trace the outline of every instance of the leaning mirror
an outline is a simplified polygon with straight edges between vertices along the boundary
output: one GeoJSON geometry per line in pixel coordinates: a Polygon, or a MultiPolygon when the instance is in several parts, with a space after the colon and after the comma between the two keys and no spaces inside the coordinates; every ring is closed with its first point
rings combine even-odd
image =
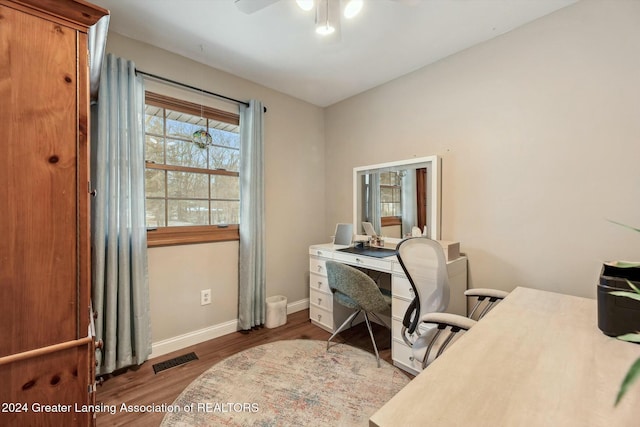
{"type": "Polygon", "coordinates": [[[372,223],[376,232],[390,242],[395,242],[411,234],[413,230],[418,229],[432,239],[440,239],[440,182],[441,178],[440,159],[437,155],[407,160],[357,167],[353,171],[353,193],[354,197],[353,212],[354,232],[358,235],[364,234],[362,226],[363,221],[372,223]]]}

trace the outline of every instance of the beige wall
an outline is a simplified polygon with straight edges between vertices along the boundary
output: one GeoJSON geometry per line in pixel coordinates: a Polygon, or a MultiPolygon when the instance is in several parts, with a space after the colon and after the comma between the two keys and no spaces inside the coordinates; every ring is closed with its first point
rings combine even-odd
{"type": "MultiPolygon", "coordinates": [[[[283,294],[293,303],[308,298],[308,245],[327,241],[337,222],[352,221],[352,167],[437,154],[443,157],[443,200],[442,239],[461,241],[461,248],[469,257],[470,285],[510,289],[518,285],[594,297],[601,261],[613,259],[638,259],[639,235],[606,222],[607,217],[640,226],[640,167],[640,24],[640,1],[584,1],[514,31],[326,109],[319,108],[223,72],[111,32],[107,51],[134,60],[140,69],[239,99],[261,99],[269,109],[265,117],[266,177],[267,295],[283,294]]],[[[237,319],[238,242],[149,249],[149,264],[153,341],[166,340],[237,319]],[[200,289],[213,289],[213,305],[199,306],[200,289]]],[[[155,85],[153,89],[175,94],[173,89],[155,85]]],[[[233,105],[213,103],[220,107],[233,110],[233,105]]],[[[203,98],[192,94],[195,103],[203,98]]]]}
{"type": "Polygon", "coordinates": [[[640,1],[584,1],[389,83],[326,109],[326,189],[333,189],[327,200],[326,233],[337,223],[351,220],[352,167],[437,154],[443,158],[442,239],[461,241],[461,248],[469,257],[470,284],[474,287],[493,287],[509,290],[519,285],[594,298],[601,262],[613,259],[639,259],[640,235],[607,222],[608,218],[640,226],[640,38],[640,1]]]}
{"type": "MultiPolygon", "coordinates": [[[[265,167],[267,296],[279,294],[287,297],[290,303],[308,299],[308,245],[327,240],[327,234],[323,232],[325,191],[324,186],[324,111],[318,107],[168,52],[127,38],[111,32],[108,37],[107,52],[135,61],[138,69],[241,100],[260,99],[269,109],[265,117],[265,167]]],[[[149,250],[149,280],[151,304],[153,343],[169,339],[237,319],[238,242],[221,243],[155,248],[149,250]],[[200,289],[212,288],[213,304],[200,307],[200,289]]],[[[202,102],[237,111],[233,104],[221,104],[186,91],[182,96],[190,96],[194,102],[202,102]]],[[[176,96],[176,89],[155,84],[152,89],[176,96]]]]}

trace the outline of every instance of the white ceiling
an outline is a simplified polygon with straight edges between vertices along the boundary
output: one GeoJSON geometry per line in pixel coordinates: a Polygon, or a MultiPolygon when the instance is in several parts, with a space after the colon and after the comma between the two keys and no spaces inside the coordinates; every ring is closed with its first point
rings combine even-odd
{"type": "Polygon", "coordinates": [[[339,40],[329,42],[314,33],[314,13],[301,11],[292,0],[280,0],[251,14],[244,14],[229,0],[91,0],[111,11],[110,30],[140,41],[148,43],[320,106],[327,106],[389,81],[460,51],[509,31],[573,3],[578,0],[366,0],[362,13],[352,20],[342,20],[339,40]]]}

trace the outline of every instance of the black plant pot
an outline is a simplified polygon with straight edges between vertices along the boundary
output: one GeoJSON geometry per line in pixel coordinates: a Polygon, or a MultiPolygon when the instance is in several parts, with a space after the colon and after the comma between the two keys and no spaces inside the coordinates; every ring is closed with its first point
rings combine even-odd
{"type": "Polygon", "coordinates": [[[624,268],[608,264],[604,264],[602,269],[598,286],[597,298],[598,306],[598,326],[601,331],[607,335],[612,336],[619,336],[628,333],[640,332],[640,301],[624,297],[609,294],[614,291],[628,291],[633,292],[627,281],[631,281],[635,286],[640,287],[640,267],[632,267],[624,268]]]}

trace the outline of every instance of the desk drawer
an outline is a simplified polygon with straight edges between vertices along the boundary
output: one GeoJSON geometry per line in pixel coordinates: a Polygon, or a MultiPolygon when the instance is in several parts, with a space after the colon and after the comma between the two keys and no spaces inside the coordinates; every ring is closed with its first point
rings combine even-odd
{"type": "Polygon", "coordinates": [[[415,295],[413,288],[409,281],[406,277],[401,277],[394,275],[392,278],[392,294],[394,297],[398,297],[406,299],[410,301],[414,299],[415,295]]]}
{"type": "Polygon", "coordinates": [[[402,365],[401,368],[408,368],[407,371],[416,374],[423,370],[420,363],[414,360],[412,349],[404,344],[404,343],[393,338],[392,343],[392,358],[395,363],[402,365]]]}
{"type": "Polygon", "coordinates": [[[363,268],[370,268],[381,271],[385,271],[390,272],[392,269],[392,261],[390,260],[381,259],[341,252],[336,252],[334,255],[334,259],[340,261],[363,268]]]}
{"type": "Polygon", "coordinates": [[[333,251],[331,250],[327,250],[319,248],[310,247],[309,250],[309,255],[326,258],[331,259],[333,258],[333,251]]]}
{"type": "Polygon", "coordinates": [[[328,277],[320,275],[312,272],[310,275],[310,289],[314,289],[326,293],[331,293],[328,283],[328,277]]]}
{"type": "Polygon", "coordinates": [[[310,303],[314,304],[328,311],[332,311],[333,307],[333,294],[329,294],[318,291],[314,289],[310,289],[310,303]]]}
{"type": "Polygon", "coordinates": [[[392,300],[392,318],[402,320],[410,304],[410,301],[393,297],[392,300]]]}
{"type": "Polygon", "coordinates": [[[392,318],[392,338],[400,342],[403,342],[401,331],[402,331],[402,320],[400,319],[392,318]]]}
{"type": "Polygon", "coordinates": [[[322,324],[328,331],[333,331],[333,315],[331,312],[324,309],[313,304],[310,304],[310,319],[315,323],[322,324]]]}
{"type": "Polygon", "coordinates": [[[310,273],[313,273],[317,275],[324,276],[326,277],[327,273],[326,274],[326,269],[325,260],[316,258],[315,257],[311,257],[309,263],[310,261],[310,273]]]}

